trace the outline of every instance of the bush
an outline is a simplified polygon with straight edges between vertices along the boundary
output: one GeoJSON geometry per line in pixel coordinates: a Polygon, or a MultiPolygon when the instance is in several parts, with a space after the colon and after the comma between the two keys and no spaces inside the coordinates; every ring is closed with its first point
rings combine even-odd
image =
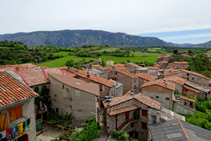
{"type": "Polygon", "coordinates": [[[120,131],[114,130],[111,135],[112,138],[123,141],[127,141],[129,136],[128,133],[122,130],[120,131]]]}

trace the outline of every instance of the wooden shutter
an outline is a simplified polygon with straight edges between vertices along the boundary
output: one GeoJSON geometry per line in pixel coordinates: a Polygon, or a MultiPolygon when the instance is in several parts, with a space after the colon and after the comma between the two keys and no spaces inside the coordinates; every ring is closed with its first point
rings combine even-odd
{"type": "Polygon", "coordinates": [[[19,105],[19,106],[12,108],[7,111],[9,111],[10,121],[11,122],[12,122],[22,117],[23,116],[22,109],[22,105],[19,105]]]}
{"type": "Polygon", "coordinates": [[[5,113],[1,114],[0,115],[0,131],[3,131],[8,129],[8,125],[7,114],[5,113]]]}

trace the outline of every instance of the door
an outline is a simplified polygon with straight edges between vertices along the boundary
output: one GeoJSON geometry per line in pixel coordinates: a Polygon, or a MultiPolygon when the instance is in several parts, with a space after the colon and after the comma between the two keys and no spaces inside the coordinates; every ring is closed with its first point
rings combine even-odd
{"type": "Polygon", "coordinates": [[[129,112],[126,112],[125,115],[125,121],[128,122],[129,122],[129,112]]]}

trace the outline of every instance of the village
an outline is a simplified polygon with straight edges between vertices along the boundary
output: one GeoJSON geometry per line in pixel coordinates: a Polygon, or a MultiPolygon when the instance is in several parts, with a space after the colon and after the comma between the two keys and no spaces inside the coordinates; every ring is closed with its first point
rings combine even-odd
{"type": "MultiPolygon", "coordinates": [[[[199,73],[187,69],[189,65],[188,62],[168,62],[172,59],[172,54],[164,54],[159,57],[157,62],[152,66],[147,67],[142,64],[138,64],[127,62],[120,64],[110,60],[106,62],[106,66],[102,66],[101,63],[84,66],[83,70],[78,69],[65,66],[63,67],[43,67],[32,64],[6,65],[0,66],[0,138],[2,141],[6,140],[25,141],[34,141],[38,140],[43,141],[52,140],[61,134],[63,134],[63,130],[50,126],[48,122],[52,117],[50,110],[52,110],[58,115],[62,116],[71,114],[72,118],[71,123],[79,132],[84,129],[81,124],[89,121],[90,117],[94,117],[95,121],[99,124],[101,130],[97,139],[99,141],[106,141],[112,138],[114,132],[119,132],[124,131],[128,133],[128,140],[151,141],[182,140],[187,141],[210,140],[211,136],[210,131],[186,122],[184,114],[192,115],[195,111],[195,100],[187,96],[191,96],[197,99],[202,99],[211,98],[211,79],[199,73]]],[[[185,58],[191,57],[186,54],[180,54],[185,58]]],[[[211,53],[203,53],[209,57],[211,53]]],[[[64,129],[68,131],[69,127],[64,129]]]]}

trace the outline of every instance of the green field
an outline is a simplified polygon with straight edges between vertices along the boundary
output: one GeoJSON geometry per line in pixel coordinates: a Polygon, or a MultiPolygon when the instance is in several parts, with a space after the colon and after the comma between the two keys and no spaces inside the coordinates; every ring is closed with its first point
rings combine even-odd
{"type": "Polygon", "coordinates": [[[103,49],[92,51],[95,52],[101,52],[105,51],[109,52],[113,51],[120,50],[120,48],[112,47],[108,47],[104,48],[101,48],[103,49]]]}
{"type": "Polygon", "coordinates": [[[63,51],[59,51],[61,52],[52,53],[55,55],[59,55],[68,56],[69,52],[63,51]]]}
{"type": "Polygon", "coordinates": [[[161,48],[148,48],[147,51],[154,52],[156,52],[158,49],[160,52],[161,48]]]}
{"type": "MultiPolygon", "coordinates": [[[[78,57],[76,56],[68,56],[64,57],[50,61],[46,62],[44,62],[37,65],[41,66],[56,67],[60,67],[65,66],[66,61],[72,59],[76,62],[81,61],[82,61],[83,58],[78,57]]],[[[92,59],[94,58],[84,57],[85,60],[87,61],[92,59]]]]}

